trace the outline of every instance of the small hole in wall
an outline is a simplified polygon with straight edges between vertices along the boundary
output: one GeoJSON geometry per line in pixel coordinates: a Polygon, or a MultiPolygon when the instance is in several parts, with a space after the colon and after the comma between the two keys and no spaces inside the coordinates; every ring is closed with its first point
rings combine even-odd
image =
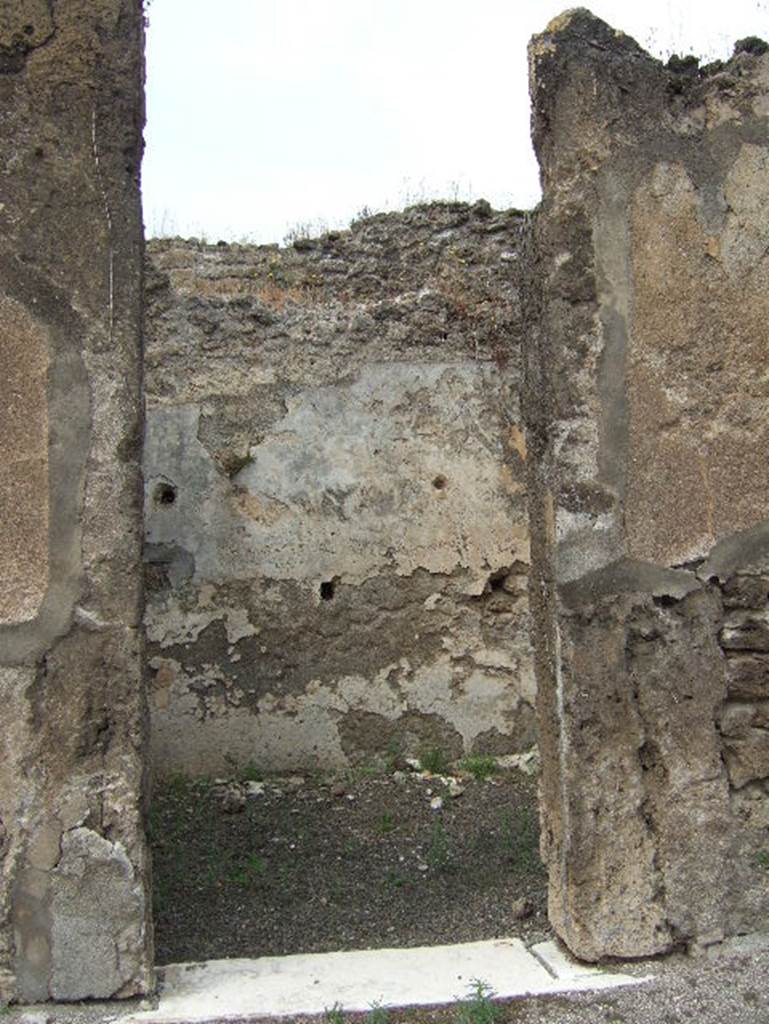
{"type": "Polygon", "coordinates": [[[154,499],[157,505],[173,505],[176,500],[177,490],[173,485],[166,483],[162,483],[157,485],[154,492],[154,499]]]}
{"type": "Polygon", "coordinates": [[[676,598],[670,595],[664,595],[653,596],[653,604],[658,607],[671,607],[677,604],[678,602],[676,598]]]}
{"type": "Polygon", "coordinates": [[[321,582],[319,591],[321,600],[328,601],[333,599],[335,592],[335,584],[333,580],[331,581],[327,581],[321,582]]]}
{"type": "Polygon", "coordinates": [[[437,474],[434,478],[432,482],[432,486],[437,490],[442,490],[446,488],[448,482],[446,477],[441,474],[437,474]]]}

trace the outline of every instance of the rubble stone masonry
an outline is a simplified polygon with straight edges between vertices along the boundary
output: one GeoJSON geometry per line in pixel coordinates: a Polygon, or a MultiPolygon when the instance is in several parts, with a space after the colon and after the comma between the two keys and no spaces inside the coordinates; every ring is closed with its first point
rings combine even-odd
{"type": "Polygon", "coordinates": [[[264,770],[339,768],[441,748],[444,756],[525,751],[535,742],[534,686],[527,605],[528,531],[524,477],[525,447],[520,409],[521,325],[517,267],[524,215],[498,212],[481,204],[435,204],[360,220],[350,230],[297,240],[286,248],[156,241],[148,249],[145,487],[148,649],[155,771],[218,774],[232,761],[264,770]]]}

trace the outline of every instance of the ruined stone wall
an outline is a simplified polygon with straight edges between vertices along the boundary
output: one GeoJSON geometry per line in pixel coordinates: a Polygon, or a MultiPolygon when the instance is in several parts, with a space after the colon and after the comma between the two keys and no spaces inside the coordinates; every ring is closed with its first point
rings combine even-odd
{"type": "Polygon", "coordinates": [[[142,685],[140,448],[141,444],[140,353],[141,223],[138,182],[143,118],[142,14],[139,0],[15,0],[0,11],[0,134],[3,152],[0,197],[0,651],[0,1001],[129,996],[152,988],[152,949],[142,811],[146,720],[142,685]]]}
{"type": "Polygon", "coordinates": [[[438,747],[451,758],[467,752],[509,753],[529,748],[534,740],[534,688],[528,637],[528,538],[523,471],[525,452],[520,415],[520,310],[516,278],[522,216],[479,205],[437,204],[366,219],[343,231],[283,248],[154,241],[149,245],[146,351],[147,432],[145,458],[148,653],[155,771],[220,772],[228,760],[268,769],[335,767],[438,747]]]}
{"type": "Polygon", "coordinates": [[[534,137],[543,172],[544,198],[532,233],[529,264],[526,408],[532,535],[533,603],[543,765],[544,850],[550,867],[550,919],[574,952],[585,957],[651,955],[678,946],[706,946],[730,935],[766,928],[769,803],[769,465],[765,456],[769,439],[769,55],[758,41],[744,41],[730,62],[700,71],[692,60],[665,68],[632,42],[582,10],[558,18],[530,47],[534,137]]]}
{"type": "MultiPolygon", "coordinates": [[[[533,220],[453,203],[380,216],[287,249],[154,242],[147,270],[146,620],[156,770],[214,773],[233,761],[265,768],[331,767],[439,746],[446,755],[522,750],[534,739],[530,631],[536,648],[544,853],[549,864],[551,921],[573,951],[588,959],[652,954],[766,928],[769,809],[769,378],[769,53],[747,40],[729,63],[701,71],[685,60],[665,69],[629,40],[580,9],[557,20],[531,46],[534,137],[543,170],[544,200],[533,220]]],[[[0,523],[0,1000],[80,999],[145,993],[152,985],[147,863],[142,826],[146,720],[142,673],[140,518],[142,240],[138,188],[142,105],[142,21],[139,0],[19,0],[0,14],[0,131],[4,145],[0,229],[0,523]]]]}

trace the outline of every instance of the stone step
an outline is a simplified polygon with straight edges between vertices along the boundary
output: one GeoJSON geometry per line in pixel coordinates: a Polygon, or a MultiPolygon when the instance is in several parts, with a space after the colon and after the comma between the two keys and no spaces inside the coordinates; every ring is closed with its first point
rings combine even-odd
{"type": "Polygon", "coordinates": [[[363,950],[252,959],[235,959],[171,965],[160,969],[161,985],[158,1009],[127,1016],[121,1024],[176,1024],[249,1017],[280,1017],[322,1013],[335,1006],[346,1012],[371,1010],[372,1006],[395,1007],[448,1004],[468,998],[474,984],[480,980],[499,999],[636,985],[649,980],[578,963],[552,942],[541,943],[529,949],[517,937],[471,943],[419,948],[363,950]]]}

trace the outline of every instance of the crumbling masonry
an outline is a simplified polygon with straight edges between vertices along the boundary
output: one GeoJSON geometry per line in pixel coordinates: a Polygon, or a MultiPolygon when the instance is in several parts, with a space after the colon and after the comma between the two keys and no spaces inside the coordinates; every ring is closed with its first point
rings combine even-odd
{"type": "Polygon", "coordinates": [[[344,232],[278,249],[156,241],[143,261],[138,181],[142,122],[142,12],[139,0],[22,0],[0,18],[0,79],[4,165],[0,203],[0,304],[4,399],[0,405],[0,997],[22,1001],[121,996],[152,990],[152,950],[143,813],[148,771],[217,772],[226,757],[281,768],[313,763],[335,766],[426,747],[509,754],[539,741],[543,764],[541,803],[552,924],[580,957],[645,956],[766,928],[769,910],[764,863],[769,855],[769,338],[769,54],[758,40],[742,41],[729,63],[702,69],[684,60],[665,67],[584,10],[560,17],[530,45],[534,138],[542,170],[544,201],[531,216],[451,203],[371,218],[344,232]],[[141,511],[142,388],[147,412],[141,511]]]}

